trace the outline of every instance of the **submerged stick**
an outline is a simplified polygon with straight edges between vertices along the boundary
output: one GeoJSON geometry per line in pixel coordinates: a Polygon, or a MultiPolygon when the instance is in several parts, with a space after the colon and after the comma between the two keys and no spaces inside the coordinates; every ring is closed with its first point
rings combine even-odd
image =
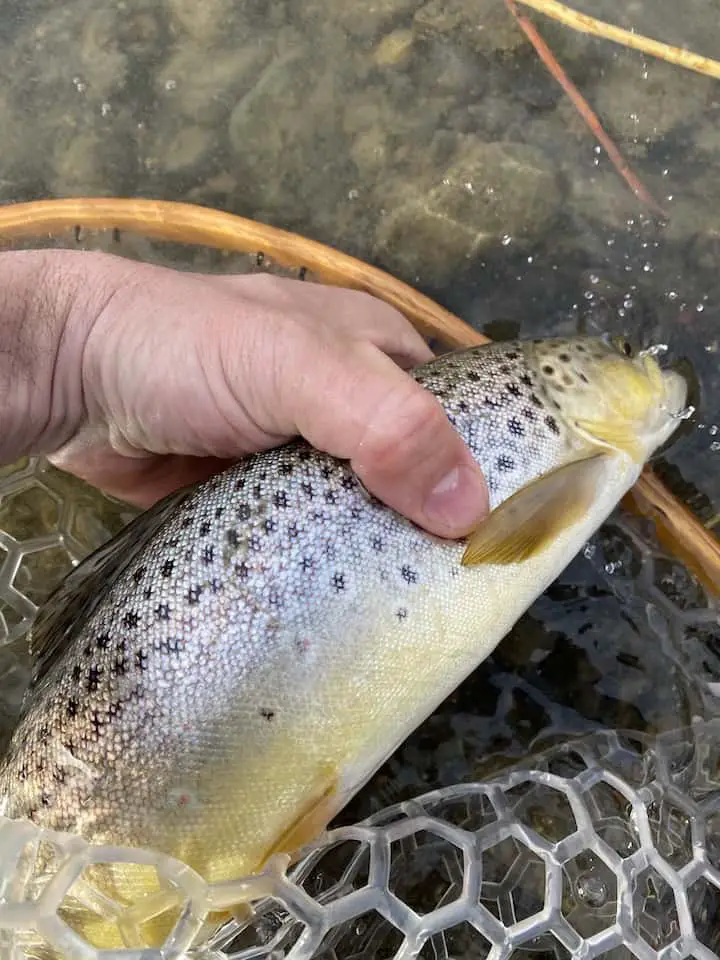
{"type": "Polygon", "coordinates": [[[531,21],[525,16],[518,12],[515,0],[505,0],[507,7],[552,76],[559,83],[586,124],[604,149],[615,168],[641,202],[654,211],[663,219],[667,219],[667,213],[646,189],[602,126],[597,116],[574,83],[570,79],[531,21]]]}
{"type": "MultiPolygon", "coordinates": [[[[483,344],[490,341],[462,320],[394,277],[353,257],[312,240],[232,214],[179,202],[116,198],[84,198],[39,201],[0,206],[0,238],[48,236],[77,227],[102,230],[125,230],[162,240],[204,245],[213,248],[253,254],[262,251],[283,266],[310,269],[325,283],[363,290],[396,307],[426,334],[437,338],[452,347],[461,348],[483,344]]],[[[659,539],[691,568],[707,587],[720,594],[720,543],[664,486],[647,467],[626,502],[634,512],[651,516],[655,523],[659,539]]]]}
{"type": "Polygon", "coordinates": [[[621,28],[576,11],[557,0],[516,0],[520,3],[546,15],[550,18],[581,32],[609,40],[620,45],[632,48],[652,56],[707,76],[720,79],[720,62],[695,54],[690,51],[648,38],[634,31],[621,28]]]}

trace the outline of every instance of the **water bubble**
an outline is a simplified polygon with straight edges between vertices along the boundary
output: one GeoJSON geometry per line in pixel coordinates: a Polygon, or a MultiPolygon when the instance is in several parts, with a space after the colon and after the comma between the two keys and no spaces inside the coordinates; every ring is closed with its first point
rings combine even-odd
{"type": "Polygon", "coordinates": [[[719,425],[714,424],[710,426],[709,430],[709,434],[712,436],[716,436],[720,431],[720,427],[717,426],[719,425]]]}
{"type": "Polygon", "coordinates": [[[703,312],[704,308],[704,304],[700,303],[696,305],[696,312],[703,312]]]}
{"type": "Polygon", "coordinates": [[[589,906],[594,907],[598,907],[602,906],[607,902],[608,896],[608,891],[606,883],[599,877],[590,873],[586,873],[577,878],[576,885],[576,890],[578,898],[589,906]]]}
{"type": "Polygon", "coordinates": [[[349,200],[356,200],[359,196],[359,190],[355,188],[351,188],[348,192],[347,196],[349,200]]]}
{"type": "Polygon", "coordinates": [[[108,116],[112,109],[111,104],[107,102],[103,102],[100,108],[101,116],[105,117],[108,116]]]}
{"type": "Polygon", "coordinates": [[[177,80],[173,79],[168,79],[164,85],[167,91],[175,90],[177,87],[177,80]]]}
{"type": "Polygon", "coordinates": [[[503,234],[501,238],[501,242],[503,246],[507,246],[511,244],[513,239],[511,235],[507,234],[503,234]]]}
{"type": "Polygon", "coordinates": [[[673,290],[667,292],[667,298],[672,301],[676,300],[679,296],[677,292],[673,290]]]}

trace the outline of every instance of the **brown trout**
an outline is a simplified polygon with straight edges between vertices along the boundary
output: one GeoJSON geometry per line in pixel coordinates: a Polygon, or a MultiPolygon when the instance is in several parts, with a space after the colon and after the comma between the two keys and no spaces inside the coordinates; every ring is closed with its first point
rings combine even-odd
{"type": "MultiPolygon", "coordinates": [[[[574,338],[492,344],[442,356],[412,372],[439,399],[488,478],[492,512],[465,543],[436,539],[367,494],[348,464],[297,441],[247,458],[215,478],[167,497],[73,571],[42,610],[30,637],[36,668],[21,718],[0,772],[1,813],[101,843],[151,848],[180,858],[212,883],[258,872],[274,853],[291,853],[316,836],[399,745],[492,650],[615,508],[652,452],[672,435],[686,401],[686,383],[677,373],[661,370],[651,350],[634,355],[625,342],[574,338]]],[[[106,890],[132,900],[144,889],[125,864],[104,866],[106,890]]]]}

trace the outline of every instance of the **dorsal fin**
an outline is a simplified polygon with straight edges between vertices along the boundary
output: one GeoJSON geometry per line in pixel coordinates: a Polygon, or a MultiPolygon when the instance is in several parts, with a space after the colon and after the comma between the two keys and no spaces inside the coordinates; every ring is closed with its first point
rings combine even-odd
{"type": "Polygon", "coordinates": [[[171,493],[134,519],[118,534],[87,557],[72,570],[51,594],[40,609],[30,632],[29,641],[32,669],[31,689],[39,684],[62,655],[72,635],[80,629],[85,621],[103,601],[116,580],[133,562],[138,554],[177,508],[194,491],[194,486],[171,493]]]}

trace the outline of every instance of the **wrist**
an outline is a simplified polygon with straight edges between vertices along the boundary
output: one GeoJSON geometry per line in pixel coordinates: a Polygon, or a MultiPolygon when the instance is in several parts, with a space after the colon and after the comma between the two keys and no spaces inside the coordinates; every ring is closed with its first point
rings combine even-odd
{"type": "Polygon", "coordinates": [[[91,282],[92,262],[97,255],[65,250],[0,252],[0,463],[11,462],[24,455],[49,453],[59,448],[77,432],[85,417],[82,363],[84,345],[94,322],[109,295],[105,285],[91,282]]]}

